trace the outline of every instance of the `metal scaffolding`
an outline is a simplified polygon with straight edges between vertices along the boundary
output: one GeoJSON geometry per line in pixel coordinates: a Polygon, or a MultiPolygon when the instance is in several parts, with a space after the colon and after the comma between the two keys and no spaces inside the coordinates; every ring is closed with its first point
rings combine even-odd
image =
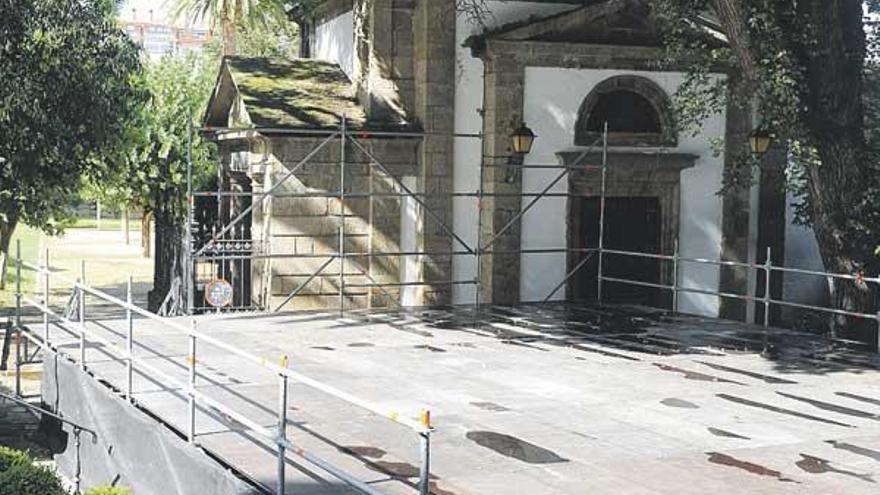
{"type": "MultiPolygon", "coordinates": [[[[396,307],[404,307],[387,289],[420,286],[474,286],[473,306],[477,309],[482,305],[484,256],[562,254],[568,256],[566,273],[541,300],[550,302],[593,258],[597,258],[596,298],[600,304],[606,300],[605,285],[609,283],[649,288],[670,294],[672,312],[678,312],[681,293],[739,300],[763,309],[763,325],[768,326],[771,306],[812,310],[840,316],[880,320],[880,314],[866,314],[803,304],[776,299],[771,295],[769,280],[775,274],[793,273],[865,284],[880,284],[880,277],[868,278],[858,274],[837,274],[783,267],[772,263],[773,254],[768,247],[764,263],[681,257],[679,239],[673,239],[672,254],[626,251],[606,247],[606,202],[608,191],[608,134],[607,123],[601,138],[583,151],[573,162],[554,164],[479,163],[479,185],[476,191],[443,191],[431,194],[412,190],[363,144],[366,139],[390,138],[426,139],[430,133],[351,130],[344,117],[337,129],[323,130],[210,128],[201,130],[219,134],[305,136],[324,138],[298,162],[286,170],[273,185],[263,192],[193,191],[191,162],[188,173],[188,191],[189,217],[192,221],[197,200],[207,198],[223,201],[244,197],[251,203],[199,245],[193,240],[192,223],[187,231],[186,246],[188,273],[183,290],[187,297],[186,313],[208,309],[194,305],[197,266],[207,262],[220,278],[226,275],[230,263],[240,265],[284,259],[325,259],[322,263],[273,307],[268,299],[231,309],[259,309],[276,312],[283,310],[335,261],[339,261],[339,269],[334,275],[338,285],[338,311],[345,313],[347,289],[376,289],[396,307]],[[386,252],[346,250],[346,209],[348,200],[409,197],[420,207],[423,219],[432,219],[453,246],[447,251],[405,250],[386,252]],[[336,251],[329,253],[297,253],[273,252],[267,239],[256,240],[236,237],[235,227],[247,219],[258,206],[264,206],[271,198],[322,198],[338,200],[336,251]],[[494,245],[542,200],[548,198],[586,198],[599,199],[597,247],[557,247],[534,249],[523,248],[521,243],[514,249],[496,249],[494,245]],[[368,283],[352,283],[347,280],[346,269],[352,258],[371,259],[403,256],[456,258],[469,256],[475,260],[475,276],[471,280],[432,280],[379,282],[365,270],[360,272],[368,283]],[[281,191],[281,186],[336,139],[340,145],[338,191],[291,193],[281,191]],[[762,293],[739,294],[683,284],[680,271],[687,265],[712,266],[746,271],[747,278],[764,281],[762,293]],[[472,198],[477,202],[476,245],[470,244],[428,204],[428,199],[472,198]],[[392,180],[395,192],[346,191],[347,144],[369,159],[369,165],[392,180]],[[486,190],[487,172],[490,168],[521,173],[528,169],[558,171],[539,191],[491,192],[486,190]],[[657,282],[621,278],[605,273],[609,256],[650,259],[669,264],[671,273],[657,282]],[[522,206],[505,224],[493,232],[485,232],[484,208],[487,198],[519,198],[522,206]],[[554,192],[554,188],[573,171],[591,171],[599,174],[598,194],[554,192]],[[580,165],[588,152],[601,151],[601,163],[580,165]],[[225,247],[234,245],[239,251],[225,247]]],[[[479,133],[452,136],[480,139],[479,133]]]]}
{"type": "MultiPolygon", "coordinates": [[[[607,163],[607,131],[593,146],[601,145],[603,160],[597,165],[529,164],[489,164],[481,162],[479,166],[479,183],[476,191],[457,191],[429,194],[411,189],[370,151],[364,140],[403,138],[423,140],[431,134],[420,132],[369,131],[351,130],[344,116],[336,130],[314,130],[263,128],[206,128],[199,131],[220,134],[303,136],[323,139],[299,161],[282,173],[272,186],[263,192],[213,191],[197,191],[193,189],[191,159],[187,171],[188,228],[185,236],[186,276],[182,289],[186,304],[181,306],[184,312],[205,311],[207,307],[198,305],[196,295],[199,278],[205,279],[205,263],[213,272],[207,277],[224,279],[237,267],[240,274],[247,263],[289,259],[325,259],[322,264],[284,297],[282,302],[272,307],[269,299],[232,305],[227,309],[280,311],[302,294],[310,283],[322,276],[334,261],[339,261],[335,276],[338,287],[338,311],[345,312],[347,289],[377,288],[387,300],[402,308],[400,302],[386,289],[408,287],[475,286],[473,304],[480,307],[483,282],[483,257],[494,255],[565,254],[583,257],[543,300],[550,301],[580,269],[598,252],[600,261],[605,210],[604,200],[607,163]],[[592,195],[553,192],[554,188],[574,170],[602,171],[599,249],[567,247],[535,249],[493,249],[500,239],[544,198],[596,197],[592,195]],[[449,251],[433,252],[428,250],[381,252],[371,250],[346,252],[346,207],[351,199],[409,198],[419,206],[423,219],[431,219],[450,240],[452,247],[449,251]],[[242,226],[258,208],[263,208],[272,199],[336,199],[339,203],[336,250],[332,253],[312,254],[273,251],[266,239],[244,238],[242,226]],[[424,257],[472,257],[475,261],[475,278],[465,280],[435,280],[379,282],[367,272],[360,272],[369,282],[356,284],[347,280],[346,272],[352,258],[373,259],[405,256],[424,257]],[[282,186],[319,153],[337,139],[340,145],[338,167],[339,183],[337,191],[291,193],[282,191],[282,186]],[[527,169],[552,170],[560,172],[539,191],[511,193],[485,191],[486,169],[523,171],[527,169]],[[347,144],[369,159],[369,165],[392,180],[395,192],[346,191],[347,144]],[[430,199],[452,200],[454,198],[471,198],[477,202],[476,245],[471,245],[438,213],[428,204],[430,199]],[[242,197],[250,203],[227,222],[214,226],[209,237],[200,243],[193,237],[195,212],[199,201],[231,202],[242,197]],[[527,203],[497,231],[484,233],[483,207],[487,198],[519,198],[527,203]]],[[[452,137],[483,138],[481,134],[457,134],[452,137]]],[[[240,280],[238,290],[244,289],[240,280]]]]}

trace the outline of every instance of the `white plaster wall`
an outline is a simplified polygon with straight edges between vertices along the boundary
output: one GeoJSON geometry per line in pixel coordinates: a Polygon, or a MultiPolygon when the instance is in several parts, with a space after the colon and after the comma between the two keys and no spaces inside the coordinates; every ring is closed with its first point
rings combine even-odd
{"type": "MultiPolygon", "coordinates": [[[[577,112],[583,100],[596,84],[610,77],[625,74],[641,76],[653,80],[671,96],[682,82],[683,76],[677,73],[530,67],[526,69],[524,115],[525,120],[538,136],[532,152],[525,158],[528,164],[558,164],[556,152],[573,146],[577,112]]],[[[720,115],[705,120],[699,134],[695,137],[683,132],[675,151],[695,154],[699,157],[694,167],[683,171],[681,177],[680,230],[680,250],[681,256],[720,259],[721,237],[722,198],[716,194],[721,186],[723,156],[714,157],[710,146],[712,138],[724,137],[725,119],[720,115]]],[[[544,198],[522,218],[522,245],[524,249],[566,247],[567,198],[544,198]]],[[[521,297],[523,301],[542,300],[564,277],[566,268],[565,255],[524,255],[521,260],[521,297]]],[[[680,269],[680,283],[684,286],[709,290],[718,290],[719,272],[716,266],[684,264],[680,269]]],[[[719,302],[716,296],[681,293],[680,311],[717,317],[719,302]]],[[[523,192],[540,192],[559,172],[550,170],[526,169],[523,175],[523,192]]],[[[552,192],[567,192],[567,181],[562,179],[552,192]]],[[[562,300],[565,296],[561,290],[555,297],[562,300]]],[[[531,199],[523,198],[524,205],[531,199]]]]}
{"type": "MultiPolygon", "coordinates": [[[[483,106],[484,87],[483,83],[484,73],[483,63],[480,59],[472,57],[470,49],[462,46],[469,36],[482,32],[484,28],[461,15],[457,18],[456,33],[456,81],[455,104],[455,134],[479,134],[482,130],[482,118],[479,112],[483,106]]],[[[479,187],[479,176],[482,148],[482,139],[471,137],[456,137],[454,148],[454,190],[458,192],[476,192],[479,187]]],[[[486,27],[492,28],[535,15],[545,16],[579,7],[571,4],[527,2],[488,1],[487,6],[492,14],[485,20],[486,27]]],[[[472,247],[476,246],[477,238],[478,218],[477,201],[473,198],[453,198],[453,230],[472,247]]],[[[453,262],[454,280],[474,280],[476,276],[476,259],[472,256],[456,256],[453,262]]],[[[465,304],[474,302],[475,287],[471,285],[455,285],[453,289],[453,303],[465,304]]],[[[462,251],[462,247],[456,243],[455,250],[462,251]]]]}
{"type": "Polygon", "coordinates": [[[337,63],[351,80],[354,69],[354,24],[352,10],[316,26],[313,53],[314,58],[337,63]]]}
{"type": "MultiPolygon", "coordinates": [[[[797,197],[789,193],[786,198],[785,266],[809,270],[824,271],[824,266],[822,262],[814,232],[810,227],[794,224],[794,204],[798,201],[797,197]]],[[[828,283],[820,277],[790,273],[785,273],[783,280],[783,299],[792,302],[821,306],[828,305],[828,283]]],[[[784,310],[783,314],[793,312],[784,310]]]]}

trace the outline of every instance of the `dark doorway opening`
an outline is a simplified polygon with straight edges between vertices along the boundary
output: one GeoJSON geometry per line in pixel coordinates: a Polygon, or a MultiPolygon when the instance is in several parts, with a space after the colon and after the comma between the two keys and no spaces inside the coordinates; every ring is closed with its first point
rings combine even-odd
{"type": "MultiPolygon", "coordinates": [[[[661,214],[659,198],[650,197],[618,197],[606,199],[605,214],[604,249],[660,254],[661,250],[661,214]]],[[[603,276],[657,284],[661,283],[661,260],[649,258],[604,253],[603,276]]],[[[580,248],[597,248],[599,243],[600,198],[573,198],[572,207],[572,244],[580,248]]],[[[651,306],[665,306],[663,295],[657,288],[607,281],[603,282],[603,302],[614,303],[639,304],[651,306]]],[[[592,258],[572,280],[571,291],[574,298],[584,300],[595,300],[597,295],[598,257],[595,253],[592,258]]],[[[578,263],[579,258],[573,260],[572,265],[578,263]]]]}

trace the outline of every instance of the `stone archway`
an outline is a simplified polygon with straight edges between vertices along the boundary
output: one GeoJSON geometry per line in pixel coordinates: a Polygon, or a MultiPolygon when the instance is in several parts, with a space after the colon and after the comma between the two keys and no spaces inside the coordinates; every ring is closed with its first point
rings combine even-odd
{"type": "Polygon", "coordinates": [[[661,147],[676,147],[677,138],[673,122],[670,99],[666,92],[654,82],[644,77],[631,75],[622,75],[609,78],[596,85],[581,104],[575,129],[575,146],[589,146],[601,143],[605,122],[608,122],[608,137],[609,145],[616,146],[661,147]]]}

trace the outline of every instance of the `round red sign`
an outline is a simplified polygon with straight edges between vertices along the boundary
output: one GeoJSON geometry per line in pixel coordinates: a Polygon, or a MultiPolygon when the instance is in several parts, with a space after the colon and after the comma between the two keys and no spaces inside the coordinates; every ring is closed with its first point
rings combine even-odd
{"type": "Polygon", "coordinates": [[[211,307],[220,308],[228,306],[232,304],[233,296],[233,289],[230,283],[222,279],[217,279],[206,285],[205,292],[205,300],[211,307]]]}

